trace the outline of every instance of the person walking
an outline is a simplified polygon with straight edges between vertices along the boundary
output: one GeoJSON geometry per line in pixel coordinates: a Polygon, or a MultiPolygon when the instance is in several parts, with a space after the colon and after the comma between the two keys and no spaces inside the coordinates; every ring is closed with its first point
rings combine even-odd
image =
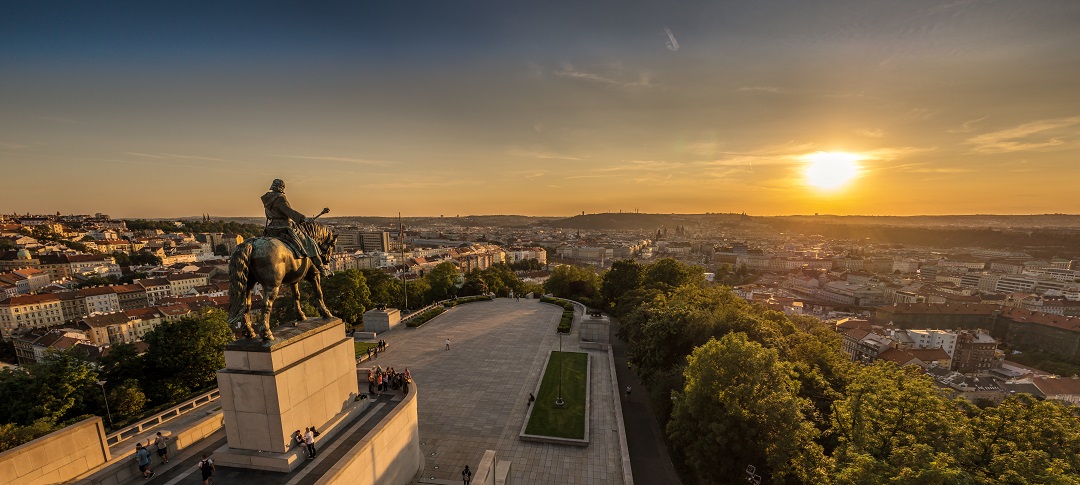
{"type": "Polygon", "coordinates": [[[314,435],[313,428],[308,427],[310,428],[306,428],[306,432],[304,436],[307,448],[308,454],[308,459],[314,459],[316,456],[316,451],[314,443],[314,435]]]}
{"type": "Polygon", "coordinates": [[[158,456],[163,460],[163,463],[169,463],[168,452],[167,448],[168,444],[168,440],[160,431],[156,433],[155,441],[154,441],[158,456]]]}
{"type": "Polygon", "coordinates": [[[628,385],[626,388],[626,395],[629,397],[631,393],[631,386],[628,385]]]}
{"type": "Polygon", "coordinates": [[[448,337],[445,341],[445,350],[448,351],[450,350],[450,340],[448,337]]]}
{"type": "Polygon", "coordinates": [[[468,465],[467,464],[462,472],[463,481],[463,485],[470,485],[472,474],[471,470],[470,470],[468,465]]]}
{"type": "Polygon", "coordinates": [[[136,448],[135,459],[138,465],[140,472],[142,473],[143,479],[148,479],[154,476],[155,472],[150,468],[151,458],[150,452],[141,443],[136,443],[136,448]]]}
{"type": "Polygon", "coordinates": [[[202,460],[198,464],[204,485],[210,485],[214,482],[212,478],[215,468],[212,458],[211,460],[206,453],[202,454],[202,460]]]}

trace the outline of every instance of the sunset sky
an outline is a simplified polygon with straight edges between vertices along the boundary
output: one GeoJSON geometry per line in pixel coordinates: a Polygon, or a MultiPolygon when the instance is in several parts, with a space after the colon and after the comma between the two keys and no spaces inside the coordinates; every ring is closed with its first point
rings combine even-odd
{"type": "Polygon", "coordinates": [[[259,198],[274,178],[286,179],[293,207],[310,215],[329,205],[333,215],[433,215],[497,214],[564,215],[585,212],[745,212],[757,215],[824,213],[847,214],[1080,213],[1080,1],[709,1],[697,2],[269,2],[215,3],[0,1],[0,212],[105,212],[119,217],[228,216],[261,215],[259,198]],[[831,191],[809,185],[805,174],[813,159],[847,153],[856,178],[831,191]]]}

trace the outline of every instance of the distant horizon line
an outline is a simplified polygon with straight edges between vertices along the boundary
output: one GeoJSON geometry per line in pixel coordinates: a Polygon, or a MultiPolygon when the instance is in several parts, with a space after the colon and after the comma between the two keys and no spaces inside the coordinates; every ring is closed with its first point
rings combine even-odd
{"type": "MultiPolygon", "coordinates": [[[[704,212],[700,213],[686,212],[598,212],[592,213],[565,215],[486,214],[474,214],[449,216],[443,215],[400,215],[401,218],[441,218],[446,219],[470,217],[521,217],[525,218],[566,219],[577,217],[595,215],[666,215],[689,216],[728,215],[768,218],[791,217],[852,217],[875,218],[906,218],[929,217],[1023,217],[1062,216],[1073,217],[1080,216],[1080,213],[986,213],[948,214],[875,215],[861,214],[796,214],[758,215],[742,212],[704,212]]],[[[204,216],[182,216],[178,217],[116,217],[116,219],[177,220],[200,219],[204,216]]],[[[340,215],[332,216],[326,215],[322,219],[353,218],[397,218],[399,215],[340,215]]],[[[232,219],[249,218],[253,219],[264,218],[261,216],[216,216],[212,214],[207,215],[212,219],[232,219]]]]}

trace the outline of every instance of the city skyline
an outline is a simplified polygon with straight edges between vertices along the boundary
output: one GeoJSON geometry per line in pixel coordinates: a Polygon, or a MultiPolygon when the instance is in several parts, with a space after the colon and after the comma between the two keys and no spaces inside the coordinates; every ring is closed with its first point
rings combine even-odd
{"type": "Polygon", "coordinates": [[[467,6],[432,4],[420,12],[397,6],[348,3],[309,5],[185,5],[0,3],[0,163],[9,182],[0,196],[2,211],[80,213],[86,207],[118,217],[261,216],[259,197],[274,178],[286,179],[293,207],[311,215],[327,205],[333,215],[412,215],[512,214],[554,216],[599,212],[900,215],[983,213],[1080,213],[1072,187],[1080,173],[1080,107],[1075,104],[1080,83],[1080,4],[1064,1],[1027,2],[962,1],[950,2],[776,2],[735,5],[716,1],[672,5],[656,2],[520,5],[479,2],[467,6]]]}

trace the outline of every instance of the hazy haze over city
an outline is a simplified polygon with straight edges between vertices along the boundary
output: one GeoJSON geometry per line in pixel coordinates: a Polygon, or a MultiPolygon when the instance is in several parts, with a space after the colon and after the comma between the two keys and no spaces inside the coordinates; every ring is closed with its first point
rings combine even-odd
{"type": "Polygon", "coordinates": [[[31,2],[0,2],[0,161],[5,181],[0,207],[21,212],[106,212],[118,217],[245,216],[262,214],[258,198],[273,178],[286,179],[292,205],[311,214],[328,205],[336,215],[572,214],[587,211],[897,214],[1020,213],[1080,212],[1075,186],[1080,174],[1080,3],[1073,1],[859,1],[817,2],[481,2],[286,4],[31,2]]]}

